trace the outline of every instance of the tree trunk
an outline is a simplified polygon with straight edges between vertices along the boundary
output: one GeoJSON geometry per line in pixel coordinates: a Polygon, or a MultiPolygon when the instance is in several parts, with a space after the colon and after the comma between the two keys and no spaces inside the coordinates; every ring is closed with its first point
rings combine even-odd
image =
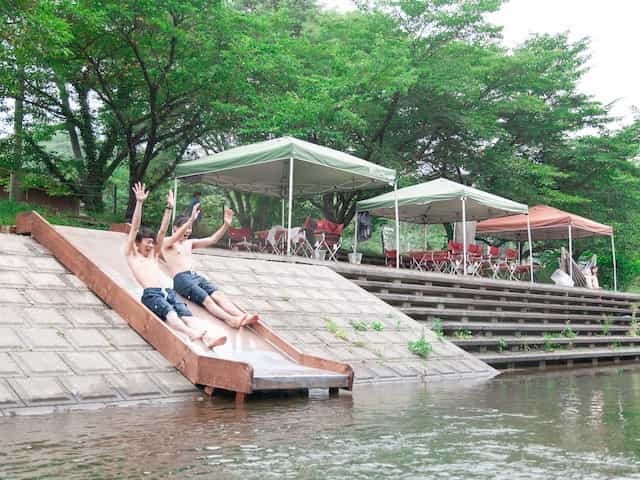
{"type": "Polygon", "coordinates": [[[24,109],[24,93],[25,89],[24,66],[19,62],[17,71],[18,89],[15,99],[14,122],[14,157],[10,174],[9,199],[15,201],[22,199],[21,190],[21,176],[23,160],[23,131],[24,109]]]}

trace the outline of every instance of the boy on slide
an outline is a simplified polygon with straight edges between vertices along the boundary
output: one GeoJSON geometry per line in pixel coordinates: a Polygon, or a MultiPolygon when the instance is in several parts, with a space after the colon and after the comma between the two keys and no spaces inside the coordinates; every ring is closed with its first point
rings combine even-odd
{"type": "Polygon", "coordinates": [[[142,206],[148,195],[144,185],[138,182],[132,189],[136,197],[136,205],[133,216],[131,228],[126,242],[125,255],[129,266],[136,280],[144,289],[141,302],[157,316],[175,330],[185,335],[192,341],[201,340],[209,350],[226,342],[226,337],[215,338],[206,331],[196,327],[193,323],[191,313],[185,304],[179,301],[174,290],[168,287],[170,281],[160,269],[158,262],[160,250],[174,205],[173,195],[169,193],[161,227],[156,238],[153,231],[145,227],[140,229],[142,213],[142,206]]]}
{"type": "Polygon", "coordinates": [[[222,238],[231,224],[233,217],[233,211],[228,208],[225,212],[223,225],[214,233],[208,237],[200,239],[189,239],[193,224],[198,217],[199,211],[199,204],[193,206],[190,217],[180,217],[175,220],[173,236],[165,239],[162,245],[162,254],[173,277],[175,291],[184,297],[202,306],[215,317],[224,321],[234,328],[239,328],[256,323],[259,319],[259,315],[246,313],[237,308],[226,296],[205,278],[192,270],[193,266],[192,250],[198,248],[204,248],[215,244],[222,238]]]}

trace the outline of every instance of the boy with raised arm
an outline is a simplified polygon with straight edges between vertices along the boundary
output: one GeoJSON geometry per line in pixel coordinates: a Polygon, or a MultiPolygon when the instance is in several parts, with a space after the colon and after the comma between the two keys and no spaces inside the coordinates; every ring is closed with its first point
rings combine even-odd
{"type": "Polygon", "coordinates": [[[233,217],[233,211],[229,209],[225,211],[223,224],[215,233],[208,237],[200,239],[189,239],[194,221],[198,218],[199,210],[199,205],[194,205],[190,217],[180,217],[175,220],[173,236],[165,239],[162,245],[162,253],[173,279],[173,288],[182,296],[201,305],[215,317],[224,321],[232,327],[237,328],[256,323],[259,319],[258,315],[245,313],[239,309],[219,290],[205,278],[192,270],[193,266],[192,250],[198,248],[204,248],[215,244],[222,238],[231,224],[233,217]]]}
{"type": "Polygon", "coordinates": [[[140,228],[143,204],[149,194],[144,185],[139,182],[132,187],[136,197],[136,205],[133,216],[131,228],[126,241],[125,255],[129,266],[135,278],[139,284],[144,289],[141,300],[143,304],[162,320],[175,330],[185,335],[192,341],[200,340],[210,349],[225,343],[226,337],[214,338],[206,331],[196,328],[191,319],[192,315],[186,305],[179,301],[174,290],[170,288],[170,279],[160,270],[158,262],[161,247],[174,205],[174,200],[171,191],[167,197],[167,204],[160,229],[156,238],[153,231],[145,227],[140,228]]]}

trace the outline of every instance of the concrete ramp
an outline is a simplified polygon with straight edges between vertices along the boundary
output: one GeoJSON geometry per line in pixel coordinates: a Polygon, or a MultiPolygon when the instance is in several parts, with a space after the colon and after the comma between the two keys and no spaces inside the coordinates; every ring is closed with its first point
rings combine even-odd
{"type": "Polygon", "coordinates": [[[17,227],[19,233],[31,233],[34,238],[53,253],[60,262],[78,277],[193,383],[207,386],[209,392],[217,388],[237,392],[237,399],[242,400],[245,394],[260,390],[323,388],[352,388],[353,372],[350,365],[302,353],[264,324],[257,324],[253,330],[246,329],[236,330],[213,318],[201,307],[188,302],[195,318],[215,334],[228,336],[228,343],[212,352],[198,347],[176,334],[139,302],[141,290],[130,273],[123,254],[125,235],[120,233],[50,225],[35,212],[18,216],[17,227]]]}

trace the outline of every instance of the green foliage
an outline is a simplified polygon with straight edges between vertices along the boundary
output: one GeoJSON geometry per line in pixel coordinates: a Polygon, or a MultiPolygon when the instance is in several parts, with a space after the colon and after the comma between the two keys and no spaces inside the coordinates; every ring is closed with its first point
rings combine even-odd
{"type": "Polygon", "coordinates": [[[361,320],[353,320],[349,322],[351,323],[350,324],[354,329],[355,330],[361,332],[368,331],[369,327],[367,323],[361,320]]]}
{"type": "Polygon", "coordinates": [[[561,347],[559,346],[561,345],[554,341],[558,338],[557,336],[553,334],[548,332],[544,332],[543,334],[544,342],[544,347],[545,351],[549,352],[554,350],[556,348],[561,347]]]}
{"type": "Polygon", "coordinates": [[[610,329],[614,322],[613,318],[611,316],[603,314],[602,327],[602,329],[603,335],[607,336],[610,335],[610,329]]]}
{"type": "Polygon", "coordinates": [[[442,320],[439,318],[435,318],[433,322],[433,324],[432,329],[437,336],[438,339],[442,341],[444,338],[444,334],[442,324],[442,320]]]}
{"type": "Polygon", "coordinates": [[[503,338],[499,338],[498,341],[497,348],[499,352],[502,352],[509,347],[505,339],[503,338]]]}
{"type": "Polygon", "coordinates": [[[423,332],[421,336],[418,340],[408,342],[408,348],[410,352],[420,357],[425,359],[429,356],[432,351],[432,345],[427,341],[423,332]]]}
{"type": "Polygon", "coordinates": [[[567,321],[566,326],[561,333],[561,335],[567,338],[575,338],[577,335],[575,331],[574,331],[571,326],[569,321],[568,323],[567,321]]]}
{"type": "Polygon", "coordinates": [[[459,340],[463,340],[472,338],[473,335],[471,331],[466,329],[462,329],[454,332],[454,334],[455,338],[459,340]]]}
{"type": "Polygon", "coordinates": [[[383,331],[384,327],[382,322],[378,320],[376,320],[371,323],[371,328],[375,331],[379,332],[383,331]]]}
{"type": "Polygon", "coordinates": [[[343,329],[339,328],[335,322],[331,319],[327,319],[326,321],[327,331],[331,333],[337,338],[344,341],[348,341],[348,338],[346,333],[343,329]]]}

